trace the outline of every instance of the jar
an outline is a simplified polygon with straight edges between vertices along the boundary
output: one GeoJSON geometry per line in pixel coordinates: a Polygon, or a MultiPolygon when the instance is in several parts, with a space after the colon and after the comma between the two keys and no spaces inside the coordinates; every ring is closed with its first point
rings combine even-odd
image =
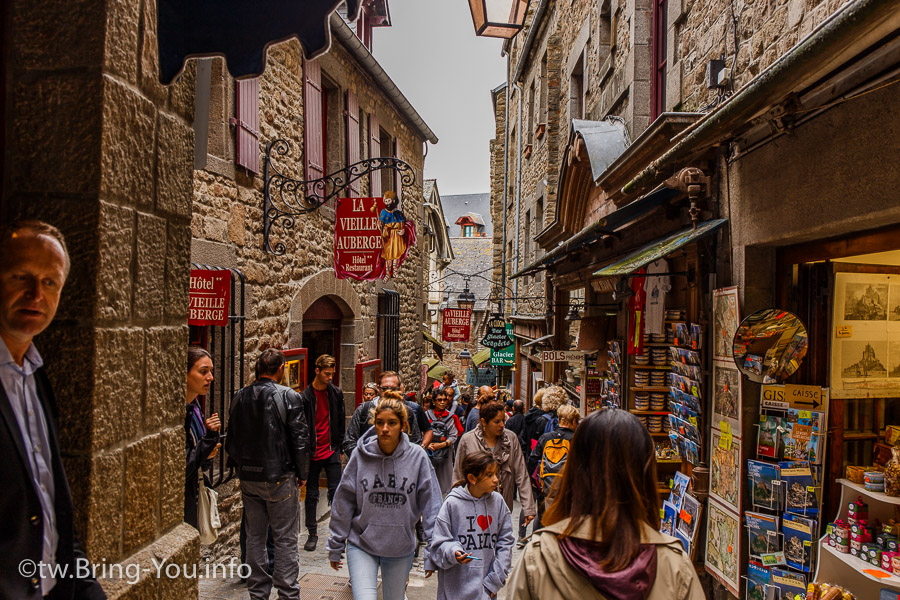
{"type": "Polygon", "coordinates": [[[885,493],[890,496],[900,496],[900,446],[891,447],[892,457],[885,466],[885,493]]]}

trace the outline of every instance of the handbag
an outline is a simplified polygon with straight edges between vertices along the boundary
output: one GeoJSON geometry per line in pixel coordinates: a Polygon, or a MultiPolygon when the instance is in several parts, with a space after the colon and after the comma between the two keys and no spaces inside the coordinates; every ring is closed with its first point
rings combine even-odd
{"type": "Polygon", "coordinates": [[[217,498],[218,494],[214,489],[206,487],[202,473],[199,479],[198,518],[198,524],[200,535],[200,542],[207,545],[216,541],[218,536],[218,531],[221,526],[221,522],[217,505],[217,498]]]}

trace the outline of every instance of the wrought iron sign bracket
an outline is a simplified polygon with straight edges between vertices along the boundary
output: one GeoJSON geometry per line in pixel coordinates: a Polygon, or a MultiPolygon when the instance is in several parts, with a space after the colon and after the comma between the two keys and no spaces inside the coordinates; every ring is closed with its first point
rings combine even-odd
{"type": "Polygon", "coordinates": [[[263,246],[265,251],[276,256],[285,255],[287,248],[281,240],[272,244],[271,235],[274,226],[285,232],[293,229],[296,217],[314,212],[330,200],[340,195],[352,184],[368,174],[385,169],[395,170],[400,176],[400,184],[404,189],[414,186],[416,179],[413,167],[404,161],[394,157],[376,157],[363,160],[320,178],[309,180],[294,179],[284,174],[276,167],[273,158],[286,156],[290,149],[289,143],[281,138],[267,143],[264,160],[263,221],[263,246]]]}

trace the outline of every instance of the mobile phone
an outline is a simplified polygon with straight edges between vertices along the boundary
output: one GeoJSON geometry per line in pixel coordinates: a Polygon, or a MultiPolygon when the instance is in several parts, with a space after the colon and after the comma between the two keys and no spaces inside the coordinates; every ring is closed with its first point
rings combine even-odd
{"type": "Polygon", "coordinates": [[[219,440],[222,440],[226,438],[228,434],[227,433],[223,433],[219,434],[219,440]]]}
{"type": "Polygon", "coordinates": [[[472,560],[477,560],[481,561],[482,559],[479,557],[469,554],[467,554],[466,558],[468,558],[472,560]]]}

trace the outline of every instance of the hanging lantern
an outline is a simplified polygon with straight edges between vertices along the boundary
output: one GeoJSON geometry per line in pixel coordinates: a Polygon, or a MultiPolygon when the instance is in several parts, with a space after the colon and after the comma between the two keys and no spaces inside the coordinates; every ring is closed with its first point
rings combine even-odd
{"type": "Polygon", "coordinates": [[[523,28],[529,0],[469,0],[470,7],[477,36],[503,38],[509,39],[515,36],[523,28]]]}

